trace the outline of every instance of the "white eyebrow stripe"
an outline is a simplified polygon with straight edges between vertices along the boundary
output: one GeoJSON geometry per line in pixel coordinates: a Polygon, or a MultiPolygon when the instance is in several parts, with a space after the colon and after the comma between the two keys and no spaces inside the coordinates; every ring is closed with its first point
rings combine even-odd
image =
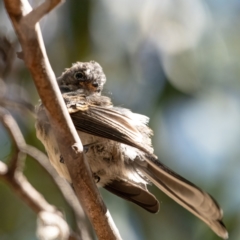
{"type": "Polygon", "coordinates": [[[86,75],[89,75],[90,73],[90,69],[87,69],[85,72],[86,75]]]}

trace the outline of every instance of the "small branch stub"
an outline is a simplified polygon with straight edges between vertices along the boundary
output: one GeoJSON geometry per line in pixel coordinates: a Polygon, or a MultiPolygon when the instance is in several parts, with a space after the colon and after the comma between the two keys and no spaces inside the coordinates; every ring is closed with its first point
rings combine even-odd
{"type": "Polygon", "coordinates": [[[78,154],[82,152],[83,150],[81,149],[83,149],[82,145],[81,145],[77,143],[76,143],[72,145],[72,148],[76,154],[78,154]]]}

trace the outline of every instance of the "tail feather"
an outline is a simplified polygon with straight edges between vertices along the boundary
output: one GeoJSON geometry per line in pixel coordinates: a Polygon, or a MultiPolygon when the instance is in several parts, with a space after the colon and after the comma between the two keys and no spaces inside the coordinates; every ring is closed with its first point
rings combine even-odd
{"type": "Polygon", "coordinates": [[[223,214],[222,210],[214,199],[207,193],[203,191],[192,183],[180,176],[164,165],[155,158],[151,156],[147,156],[146,159],[147,165],[143,165],[142,162],[138,162],[138,169],[153,183],[161,190],[179,204],[195,215],[207,224],[216,234],[224,239],[228,239],[228,233],[222,221],[223,214]]]}
{"type": "Polygon", "coordinates": [[[132,202],[138,205],[148,211],[152,213],[154,213],[158,212],[159,208],[159,203],[155,196],[153,195],[146,189],[129,181],[125,181],[119,178],[104,186],[104,188],[111,192],[112,193],[124,199],[132,202]]]}

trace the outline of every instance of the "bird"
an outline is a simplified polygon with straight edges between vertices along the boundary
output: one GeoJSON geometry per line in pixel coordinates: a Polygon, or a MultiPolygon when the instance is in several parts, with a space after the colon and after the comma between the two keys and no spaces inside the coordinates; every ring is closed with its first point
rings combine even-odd
{"type": "MultiPolygon", "coordinates": [[[[218,236],[224,239],[228,239],[228,232],[222,220],[223,216],[223,212],[216,200],[209,194],[198,187],[163,164],[154,153],[151,138],[153,131],[147,126],[150,118],[122,107],[114,106],[110,98],[101,94],[106,81],[106,77],[100,64],[95,61],[88,62],[75,62],[71,67],[66,69],[57,80],[60,89],[69,113],[80,138],[83,144],[84,155],[88,162],[91,169],[93,178],[98,187],[102,187],[114,194],[124,199],[134,203],[151,213],[157,213],[159,210],[159,202],[153,194],[148,191],[147,185],[152,183],[163,192],[180,205],[207,224],[218,236]]],[[[50,161],[60,175],[70,183],[72,182],[67,168],[58,146],[49,120],[44,106],[41,102],[36,108],[37,119],[35,124],[37,137],[44,145],[50,161]]]]}

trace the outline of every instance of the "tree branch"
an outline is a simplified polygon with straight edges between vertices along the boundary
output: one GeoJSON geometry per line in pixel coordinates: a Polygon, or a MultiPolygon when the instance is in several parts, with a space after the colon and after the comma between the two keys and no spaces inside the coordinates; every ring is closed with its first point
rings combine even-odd
{"type": "MultiPolygon", "coordinates": [[[[38,193],[29,183],[20,171],[15,172],[14,176],[8,174],[8,169],[7,165],[0,161],[0,177],[5,181],[13,188],[15,193],[21,198],[37,213],[41,211],[57,212],[56,208],[53,206],[47,203],[43,196],[38,193]]],[[[60,213],[59,211],[58,214],[60,213]]]]}
{"type": "MultiPolygon", "coordinates": [[[[20,171],[16,171],[14,175],[10,174],[9,173],[7,165],[0,161],[0,178],[7,182],[17,195],[33,210],[41,217],[41,214],[46,213],[51,214],[52,218],[52,222],[51,224],[52,226],[54,221],[54,226],[58,231],[60,236],[64,234],[64,239],[73,239],[77,240],[78,238],[75,237],[75,234],[70,234],[70,231],[67,224],[63,218],[61,212],[60,212],[53,206],[49,204],[39,192],[35,190],[20,171]],[[61,226],[65,226],[64,228],[61,226]]],[[[43,232],[43,228],[38,231],[43,232]]],[[[46,233],[43,234],[46,236],[46,233]]]]}
{"type": "MultiPolygon", "coordinates": [[[[83,211],[77,200],[77,199],[71,187],[65,180],[61,178],[50,164],[45,154],[44,154],[33,146],[27,145],[19,128],[16,122],[13,117],[9,114],[7,110],[0,108],[0,120],[8,131],[11,137],[14,147],[14,151],[12,159],[6,175],[1,177],[5,179],[5,181],[9,182],[14,181],[11,184],[15,190],[20,188],[18,183],[16,185],[15,173],[21,174],[18,167],[20,165],[19,160],[25,159],[25,154],[33,158],[38,161],[41,166],[46,170],[60,190],[63,196],[63,197],[72,209],[79,229],[79,233],[82,237],[82,239],[91,239],[86,222],[87,220],[83,211]]],[[[30,202],[30,207],[37,212],[35,206],[30,202]]],[[[26,201],[29,203],[29,200],[26,201]]],[[[46,209],[41,209],[44,210],[46,211],[46,209]]],[[[28,180],[22,181],[24,182],[28,180]]],[[[21,198],[25,199],[24,197],[21,198]]]]}
{"type": "Polygon", "coordinates": [[[92,177],[91,171],[83,156],[83,147],[66,108],[59,89],[53,72],[46,54],[40,29],[38,24],[34,25],[43,15],[57,5],[61,1],[47,1],[51,6],[44,7],[41,5],[33,11],[37,18],[32,17],[33,13],[27,0],[4,0],[5,6],[17,34],[22,47],[24,60],[31,73],[43,103],[48,112],[49,118],[58,142],[59,148],[67,166],[69,172],[78,198],[86,212],[94,228],[99,239],[121,239],[120,235],[116,228],[95,184],[92,177]]]}
{"type": "Polygon", "coordinates": [[[22,151],[39,162],[39,163],[49,174],[55,183],[61,191],[63,197],[72,209],[75,216],[80,233],[82,237],[82,239],[93,239],[90,235],[90,231],[86,223],[87,221],[86,216],[83,211],[82,207],[80,206],[75,194],[73,190],[70,186],[64,179],[60,177],[53,167],[49,164],[49,161],[45,154],[44,154],[40,151],[34,147],[29,145],[26,145],[25,149],[22,149],[22,151]]]}
{"type": "MultiPolygon", "coordinates": [[[[44,216],[51,216],[51,226],[53,226],[58,237],[59,236],[64,236],[63,240],[64,239],[80,239],[75,233],[70,233],[68,225],[63,218],[62,213],[53,206],[49,204],[39,192],[35,190],[22,173],[22,172],[19,166],[24,159],[25,159],[27,152],[34,156],[37,154],[31,154],[34,150],[27,146],[20,130],[17,124],[7,110],[0,108],[0,120],[8,131],[11,137],[12,141],[14,145],[14,151],[12,159],[10,163],[10,167],[0,161],[0,178],[9,184],[14,191],[31,209],[37,213],[39,218],[45,223],[38,229],[38,233],[42,233],[45,238],[49,231],[44,229],[48,227],[48,222],[41,217],[44,216]]],[[[64,189],[60,188],[65,197],[66,196],[64,189]]],[[[43,155],[38,155],[38,160],[40,160],[43,155]]],[[[85,224],[81,226],[83,228],[85,224]]],[[[72,206],[72,204],[69,205],[72,206]]]]}

